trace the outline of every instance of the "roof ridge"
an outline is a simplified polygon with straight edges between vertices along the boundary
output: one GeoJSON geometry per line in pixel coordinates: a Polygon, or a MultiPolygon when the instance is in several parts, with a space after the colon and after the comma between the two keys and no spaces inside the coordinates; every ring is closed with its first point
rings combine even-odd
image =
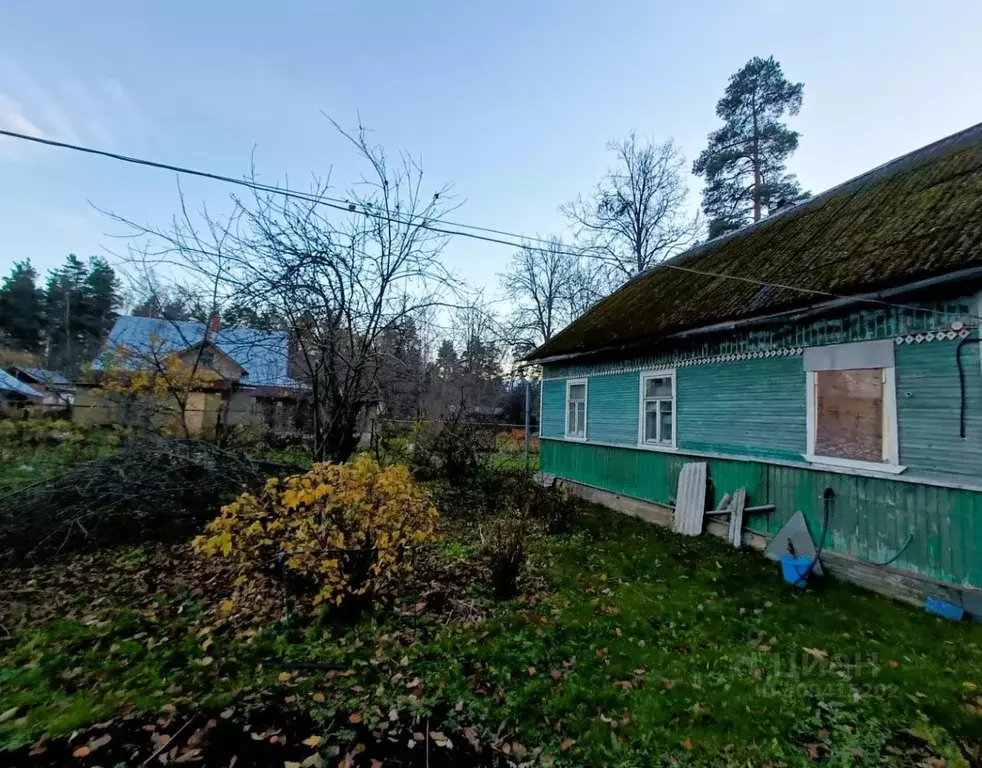
{"type": "Polygon", "coordinates": [[[982,123],[977,123],[853,176],[803,202],[736,231],[699,244],[636,275],[526,357],[536,359],[658,337],[681,330],[812,305],[822,296],[849,296],[919,281],[931,276],[982,265],[982,219],[975,213],[982,190],[982,123]],[[784,289],[761,295],[762,285],[784,289]]]}
{"type": "Polygon", "coordinates": [[[892,166],[918,156],[928,160],[933,152],[949,143],[966,137],[975,132],[982,132],[982,121],[969,127],[943,137],[923,146],[907,152],[824,190],[802,202],[787,207],[732,231],[698,244],[652,266],[632,277],[625,285],[642,276],[676,262],[683,258],[700,253],[712,246],[717,246],[735,238],[763,228],[767,225],[784,218],[794,215],[799,215],[811,208],[823,204],[850,185],[857,184],[869,177],[882,173],[892,166]]]}

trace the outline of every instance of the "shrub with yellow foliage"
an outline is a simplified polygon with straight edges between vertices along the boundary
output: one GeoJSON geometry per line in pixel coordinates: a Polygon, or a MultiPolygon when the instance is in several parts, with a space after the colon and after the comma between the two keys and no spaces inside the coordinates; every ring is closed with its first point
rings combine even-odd
{"type": "Polygon", "coordinates": [[[372,597],[383,594],[411,571],[410,549],[435,539],[437,511],[403,465],[383,467],[364,454],[349,464],[318,463],[308,473],[283,479],[271,478],[260,495],[243,494],[234,502],[222,508],[220,516],[208,524],[204,535],[195,538],[194,547],[202,555],[228,558],[235,564],[240,586],[282,558],[284,570],[312,583],[316,591],[314,604],[329,602],[339,605],[348,597],[372,597]]]}
{"type": "Polygon", "coordinates": [[[182,394],[214,384],[220,377],[206,366],[189,364],[176,352],[139,353],[125,346],[119,346],[101,358],[101,385],[106,391],[121,395],[135,396],[144,395],[171,395],[178,397],[182,394]]]}

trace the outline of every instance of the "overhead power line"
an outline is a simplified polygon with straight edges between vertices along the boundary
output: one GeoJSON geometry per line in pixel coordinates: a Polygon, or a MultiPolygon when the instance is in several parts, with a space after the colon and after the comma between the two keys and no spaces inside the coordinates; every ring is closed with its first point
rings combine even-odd
{"type": "MultiPolygon", "coordinates": [[[[392,223],[417,226],[433,232],[466,238],[516,248],[525,248],[539,252],[550,252],[577,257],[591,258],[606,261],[605,257],[583,250],[549,249],[532,246],[531,242],[550,243],[545,239],[512,232],[436,218],[416,217],[405,218],[372,209],[366,204],[359,205],[349,200],[305,193],[234,177],[121,154],[56,140],[0,129],[1,136],[101,157],[118,161],[231,184],[329,207],[344,212],[367,216],[392,223]],[[515,238],[517,240],[506,240],[501,237],[515,238]]],[[[850,300],[882,306],[948,316],[949,312],[868,297],[851,296],[786,284],[769,282],[753,278],[686,267],[668,262],[661,262],[645,270],[666,269],[712,278],[738,281],[763,287],[776,288],[829,299],[850,300]]],[[[968,312],[972,318],[982,320],[980,316],[968,312]]]]}

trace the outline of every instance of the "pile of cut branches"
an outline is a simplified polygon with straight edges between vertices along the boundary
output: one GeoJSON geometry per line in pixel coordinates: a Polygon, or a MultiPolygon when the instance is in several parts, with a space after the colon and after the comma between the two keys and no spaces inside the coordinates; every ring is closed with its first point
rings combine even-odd
{"type": "Polygon", "coordinates": [[[260,488],[267,475],[285,469],[201,440],[179,440],[143,435],[127,439],[114,454],[74,465],[54,477],[18,489],[0,498],[0,557],[9,562],[38,560],[59,552],[154,540],[171,541],[184,539],[242,491],[260,488]]]}

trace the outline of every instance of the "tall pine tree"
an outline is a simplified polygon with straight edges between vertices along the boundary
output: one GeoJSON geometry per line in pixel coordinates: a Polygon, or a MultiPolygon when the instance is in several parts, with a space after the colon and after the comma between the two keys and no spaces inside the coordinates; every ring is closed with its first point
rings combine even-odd
{"type": "Polygon", "coordinates": [[[46,319],[46,366],[72,375],[97,354],[116,318],[121,301],[119,283],[113,270],[105,260],[97,257],[90,258],[88,265],[70,253],[61,269],[50,271],[44,293],[44,303],[46,319]]]}
{"type": "Polygon", "coordinates": [[[49,273],[45,289],[46,338],[46,349],[45,362],[47,367],[68,373],[73,373],[82,359],[82,314],[84,306],[84,290],[87,274],[85,264],[73,254],[69,254],[64,265],[60,268],[49,273]]]}
{"type": "Polygon", "coordinates": [[[766,59],[755,57],[731,77],[724,94],[716,106],[716,115],[724,121],[723,126],[709,134],[708,145],[693,164],[693,173],[706,178],[702,206],[710,221],[709,234],[710,238],[760,219],[764,209],[772,210],[781,202],[796,202],[808,197],[809,193],[803,192],[796,177],[786,172],[786,161],[798,147],[799,134],[781,121],[784,115],[797,115],[802,103],[804,83],[790,83],[784,75],[780,65],[772,56],[766,59]]]}
{"type": "Polygon", "coordinates": [[[88,266],[88,272],[83,289],[82,326],[83,342],[82,352],[84,360],[91,360],[97,355],[114,324],[122,303],[120,283],[113,270],[106,260],[99,257],[91,257],[88,266]]]}
{"type": "Polygon", "coordinates": [[[36,285],[37,273],[29,260],[16,263],[0,288],[0,344],[14,350],[37,354],[41,351],[44,330],[43,295],[36,285]]]}

